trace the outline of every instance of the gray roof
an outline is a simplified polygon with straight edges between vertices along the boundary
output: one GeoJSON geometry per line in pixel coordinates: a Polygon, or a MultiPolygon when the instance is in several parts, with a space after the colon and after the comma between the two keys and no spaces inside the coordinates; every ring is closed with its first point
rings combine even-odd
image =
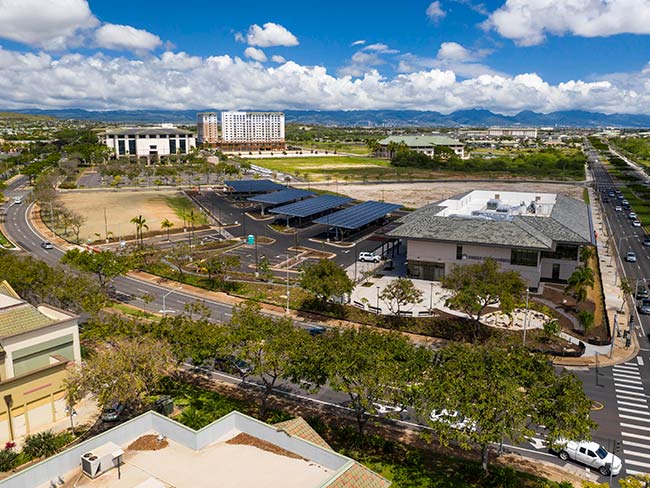
{"type": "Polygon", "coordinates": [[[152,136],[159,135],[191,135],[193,132],[176,128],[126,128],[124,129],[110,129],[104,132],[104,134],[109,135],[147,135],[152,136]]]}
{"type": "Polygon", "coordinates": [[[387,145],[392,142],[405,144],[409,147],[443,146],[462,145],[460,141],[446,136],[438,135],[417,135],[415,136],[389,136],[379,141],[379,145],[387,145]]]}
{"type": "Polygon", "coordinates": [[[558,194],[550,216],[543,217],[530,215],[516,216],[509,220],[493,220],[479,217],[454,215],[446,217],[436,215],[445,207],[440,205],[441,202],[433,202],[400,219],[401,225],[387,234],[391,236],[438,241],[445,241],[548,250],[554,249],[556,243],[572,243],[582,245],[591,243],[591,226],[588,206],[581,201],[558,194]]]}

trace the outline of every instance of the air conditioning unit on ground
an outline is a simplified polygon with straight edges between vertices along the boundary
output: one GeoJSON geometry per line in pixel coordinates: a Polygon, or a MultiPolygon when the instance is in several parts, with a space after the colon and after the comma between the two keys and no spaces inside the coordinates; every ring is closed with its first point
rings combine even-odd
{"type": "Polygon", "coordinates": [[[109,442],[91,451],[86,453],[81,456],[82,472],[87,476],[92,479],[97,477],[109,470],[118,466],[118,463],[122,463],[122,456],[124,452],[118,445],[112,442],[109,442]]]}

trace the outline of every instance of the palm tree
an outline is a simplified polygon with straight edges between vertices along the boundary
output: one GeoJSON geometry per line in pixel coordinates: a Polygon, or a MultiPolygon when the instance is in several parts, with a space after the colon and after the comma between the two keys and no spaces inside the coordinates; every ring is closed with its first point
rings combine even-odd
{"type": "Polygon", "coordinates": [[[129,221],[136,226],[136,241],[139,235],[140,243],[140,247],[143,247],[143,229],[149,230],[146,220],[142,215],[133,218],[129,221]]]}
{"type": "Polygon", "coordinates": [[[168,241],[170,241],[170,231],[174,226],[174,225],[169,219],[165,218],[161,223],[161,229],[167,231],[168,241]]]}
{"type": "Polygon", "coordinates": [[[580,261],[586,264],[594,255],[595,254],[593,246],[582,246],[580,250],[580,261]]]}
{"type": "Polygon", "coordinates": [[[568,285],[564,292],[567,293],[573,292],[577,304],[586,300],[588,289],[593,289],[595,282],[593,270],[587,266],[583,265],[576,268],[567,281],[568,285]]]}

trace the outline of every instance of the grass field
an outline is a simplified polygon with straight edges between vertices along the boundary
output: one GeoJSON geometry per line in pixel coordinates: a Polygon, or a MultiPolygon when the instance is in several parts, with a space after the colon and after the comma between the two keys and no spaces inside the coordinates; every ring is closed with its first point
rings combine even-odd
{"type": "Polygon", "coordinates": [[[390,168],[390,161],[373,158],[350,156],[333,156],[329,157],[311,156],[296,158],[267,158],[250,160],[251,163],[267,168],[271,170],[303,177],[307,175],[311,181],[321,181],[329,179],[346,179],[361,179],[364,175],[368,176],[383,174],[395,173],[395,168],[390,168]]]}
{"type": "Polygon", "coordinates": [[[349,153],[364,156],[370,154],[367,145],[363,144],[325,142],[302,142],[304,141],[293,142],[289,141],[288,144],[294,146],[299,146],[305,148],[323,150],[332,151],[336,151],[340,153],[349,153]]]}
{"type": "Polygon", "coordinates": [[[175,195],[162,197],[171,209],[173,209],[179,219],[189,219],[190,213],[194,210],[195,220],[194,225],[206,225],[209,223],[205,215],[199,212],[196,207],[185,195],[179,194],[175,195]]]}

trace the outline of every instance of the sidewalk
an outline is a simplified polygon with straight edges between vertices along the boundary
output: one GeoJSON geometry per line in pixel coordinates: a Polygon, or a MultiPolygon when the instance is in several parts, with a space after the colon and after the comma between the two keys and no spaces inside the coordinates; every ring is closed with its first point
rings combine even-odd
{"type": "MultiPolygon", "coordinates": [[[[553,364],[572,366],[606,366],[623,363],[635,357],[639,351],[639,344],[636,334],[631,333],[631,346],[626,349],[625,345],[624,332],[629,330],[630,311],[628,302],[623,295],[620,288],[620,275],[618,271],[618,256],[610,244],[613,240],[610,235],[605,216],[600,205],[600,200],[592,187],[588,188],[594,228],[596,235],[596,245],[601,274],[607,316],[611,328],[616,322],[620,337],[614,337],[614,347],[608,346],[592,346],[585,344],[587,348],[584,355],[579,358],[557,358],[553,364]]],[[[591,181],[591,174],[588,172],[588,180],[591,181]]]]}

